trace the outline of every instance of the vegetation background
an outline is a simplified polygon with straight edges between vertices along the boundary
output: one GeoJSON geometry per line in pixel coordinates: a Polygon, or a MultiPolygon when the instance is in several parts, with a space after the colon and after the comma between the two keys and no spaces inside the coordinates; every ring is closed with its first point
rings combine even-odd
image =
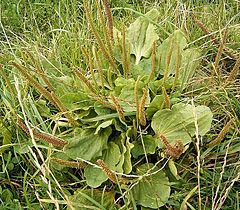
{"type": "MultiPolygon", "coordinates": [[[[51,64],[46,68],[51,72],[57,65],[58,73],[64,75],[67,68],[82,66],[84,57],[80,47],[89,45],[91,34],[86,19],[82,1],[72,0],[19,0],[1,0],[0,9],[0,62],[1,66],[0,91],[0,209],[67,209],[67,198],[71,199],[73,194],[79,189],[87,189],[82,170],[65,168],[60,171],[51,166],[49,158],[56,149],[45,144],[38,144],[38,150],[31,144],[31,140],[17,125],[16,114],[22,114],[22,106],[27,110],[26,114],[33,125],[41,125],[41,129],[48,133],[54,133],[52,128],[51,121],[41,117],[55,111],[39,100],[39,95],[34,88],[29,87],[28,83],[12,66],[10,62],[28,58],[24,52],[28,49],[34,49],[36,58],[41,55],[51,64]],[[49,167],[49,171],[45,171],[41,166],[41,157],[49,167]],[[19,101],[20,92],[24,100],[19,101]]],[[[177,29],[181,29],[187,38],[189,46],[193,46],[201,51],[201,62],[197,70],[196,75],[189,83],[188,89],[183,96],[192,97],[196,103],[210,107],[214,117],[211,129],[198,149],[195,144],[191,144],[186,152],[174,162],[178,171],[179,180],[172,178],[172,188],[170,197],[165,205],[158,209],[222,209],[227,210],[240,209],[240,202],[239,198],[240,186],[239,180],[240,146],[239,124],[240,110],[240,96],[239,75],[238,71],[240,64],[240,2],[236,0],[197,1],[193,0],[147,0],[143,1],[135,0],[123,1],[111,0],[111,4],[113,19],[115,26],[121,26],[123,22],[127,27],[140,15],[154,8],[161,14],[157,22],[157,31],[162,41],[177,29]],[[215,140],[214,144],[209,143],[215,140]],[[200,166],[200,173],[197,172],[200,166]]],[[[99,206],[99,196],[86,196],[87,202],[80,199],[79,203],[83,202],[88,205],[75,209],[106,209],[103,204],[99,206]]],[[[128,200],[122,199],[118,204],[118,209],[147,209],[136,205],[133,199],[128,200]]],[[[109,183],[100,190],[113,189],[119,196],[123,193],[109,183]]],[[[93,14],[98,10],[92,5],[93,14]]]]}

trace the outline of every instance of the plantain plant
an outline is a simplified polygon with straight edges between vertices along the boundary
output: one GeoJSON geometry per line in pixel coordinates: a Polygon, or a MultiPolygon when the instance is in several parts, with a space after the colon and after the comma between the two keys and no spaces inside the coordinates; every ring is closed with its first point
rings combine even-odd
{"type": "MultiPolygon", "coordinates": [[[[158,11],[154,9],[139,17],[129,26],[122,25],[113,27],[113,21],[108,3],[104,1],[105,16],[102,12],[102,6],[96,1],[98,22],[95,22],[88,2],[84,0],[84,6],[87,22],[92,33],[91,42],[86,46],[81,47],[83,57],[82,66],[69,68],[61,64],[64,68],[64,76],[56,71],[58,64],[52,66],[45,60],[34,57],[30,51],[26,53],[27,62],[21,63],[15,61],[11,63],[43,97],[36,102],[40,115],[44,118],[51,118],[55,123],[55,128],[59,128],[58,138],[34,129],[32,133],[35,138],[46,141],[61,149],[54,152],[51,157],[52,167],[58,170],[66,167],[82,169],[88,186],[95,189],[79,189],[70,197],[76,208],[84,209],[77,204],[87,204],[90,197],[94,197],[95,201],[101,201],[104,208],[109,209],[117,209],[118,202],[114,202],[116,192],[109,188],[101,200],[101,190],[108,180],[121,192],[119,199],[125,199],[145,208],[156,209],[167,204],[171,191],[171,183],[168,176],[174,176],[176,180],[180,179],[174,161],[179,159],[196,137],[203,136],[210,130],[213,115],[208,107],[194,104],[192,99],[183,95],[190,80],[194,76],[200,60],[200,52],[188,46],[186,37],[181,30],[177,30],[164,40],[160,41],[156,23],[159,15],[158,11]],[[35,70],[33,78],[28,69],[30,65],[35,70]],[[52,103],[54,112],[47,107],[47,102],[52,103]]],[[[31,127],[27,126],[19,113],[18,120],[18,125],[28,134],[31,127]]]]}

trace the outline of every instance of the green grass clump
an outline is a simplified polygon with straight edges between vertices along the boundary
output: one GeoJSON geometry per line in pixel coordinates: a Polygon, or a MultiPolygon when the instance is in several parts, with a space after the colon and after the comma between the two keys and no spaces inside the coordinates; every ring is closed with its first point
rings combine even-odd
{"type": "Polygon", "coordinates": [[[1,56],[0,79],[0,209],[172,209],[239,209],[239,118],[240,114],[239,93],[239,6],[237,1],[164,1],[160,3],[156,1],[111,1],[111,15],[106,1],[96,2],[71,1],[17,1],[12,4],[5,1],[1,4],[0,41],[1,56]],[[143,40],[137,39],[138,31],[134,31],[131,37],[129,31],[136,19],[143,22],[142,27],[152,27],[151,37],[143,36],[143,40]],[[163,128],[172,119],[184,109],[189,118],[177,118],[178,125],[174,119],[169,126],[176,125],[169,135],[163,128]],[[193,112],[199,119],[185,125],[193,112]],[[208,118],[201,118],[200,106],[208,114],[208,118]],[[209,131],[209,114],[213,113],[213,120],[209,131]],[[172,138],[176,128],[178,132],[176,138],[172,138]],[[110,25],[112,17],[114,28],[110,25]],[[162,116],[167,123],[162,123],[162,116]],[[205,121],[202,126],[200,118],[205,121]]]}

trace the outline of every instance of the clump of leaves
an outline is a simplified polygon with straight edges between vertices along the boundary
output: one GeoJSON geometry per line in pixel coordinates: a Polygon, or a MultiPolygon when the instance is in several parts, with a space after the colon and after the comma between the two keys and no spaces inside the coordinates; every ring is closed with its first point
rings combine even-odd
{"type": "MultiPolygon", "coordinates": [[[[94,23],[88,3],[84,1],[86,16],[90,28],[95,38],[96,43],[81,47],[85,60],[81,67],[73,67],[74,74],[68,70],[64,76],[58,74],[42,62],[40,67],[38,59],[32,64],[38,71],[34,74],[41,75],[41,79],[35,79],[30,76],[27,69],[32,63],[19,64],[14,62],[13,64],[37,91],[43,95],[58,111],[62,116],[62,121],[56,121],[56,127],[69,132],[58,133],[64,140],[34,131],[33,135],[40,139],[62,148],[62,152],[54,152],[52,161],[62,166],[70,167],[83,168],[87,185],[93,188],[99,188],[108,179],[123,191],[123,195],[129,199],[133,197],[137,205],[149,208],[158,208],[166,204],[170,195],[170,183],[165,166],[169,159],[174,160],[180,157],[185,151],[196,135],[204,136],[209,130],[212,122],[212,113],[208,107],[194,104],[190,98],[185,98],[181,95],[187,86],[189,80],[193,77],[198,64],[200,53],[195,49],[188,47],[186,37],[182,31],[177,30],[161,43],[156,28],[154,24],[158,17],[158,11],[154,9],[140,17],[127,28],[113,28],[112,24],[104,25],[105,20],[101,10],[101,6],[97,5],[100,24],[94,23]],[[165,154],[165,158],[162,158],[158,150],[165,154]],[[150,158],[151,154],[155,154],[155,158],[150,158]],[[48,77],[44,69],[48,70],[48,77]],[[104,26],[99,29],[97,25],[104,26]]],[[[96,198],[92,204],[109,209],[116,209],[115,204],[107,199],[113,199],[114,195],[111,191],[104,193],[108,196],[101,200],[102,193],[98,190],[79,190],[73,195],[72,200],[79,203],[79,209],[83,209],[85,205],[92,201],[92,197],[96,198]],[[78,200],[79,195],[85,195],[78,200]]],[[[27,133],[29,128],[19,122],[20,127],[27,133]]],[[[109,10],[107,10],[107,22],[111,21],[109,10]]],[[[42,111],[47,104],[41,103],[42,111]]],[[[42,113],[43,118],[50,114],[42,113]]],[[[171,162],[173,172],[175,163],[171,162]]],[[[109,6],[105,3],[105,8],[109,6]]]]}

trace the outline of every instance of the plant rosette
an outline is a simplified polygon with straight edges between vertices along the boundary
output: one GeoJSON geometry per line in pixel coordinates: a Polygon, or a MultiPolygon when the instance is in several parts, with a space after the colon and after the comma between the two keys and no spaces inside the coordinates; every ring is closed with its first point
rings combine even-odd
{"type": "MultiPolygon", "coordinates": [[[[96,43],[91,46],[94,52],[83,49],[87,59],[85,64],[86,70],[74,69],[75,77],[68,69],[65,76],[54,75],[55,80],[50,82],[54,87],[56,99],[52,94],[49,95],[46,88],[48,82],[29,80],[33,87],[38,83],[37,90],[56,107],[62,112],[66,113],[65,118],[69,120],[73,130],[62,137],[65,142],[62,152],[57,152],[53,155],[55,162],[62,167],[78,167],[83,168],[87,185],[93,188],[98,188],[109,179],[117,186],[125,189],[126,185],[133,186],[130,193],[138,205],[148,208],[158,208],[166,204],[170,195],[171,185],[165,168],[166,160],[172,160],[168,166],[175,177],[179,179],[174,161],[184,153],[187,147],[193,140],[196,135],[203,136],[210,130],[213,114],[207,106],[192,104],[190,98],[183,97],[183,93],[187,86],[190,79],[194,76],[200,60],[200,52],[193,48],[189,48],[186,37],[182,31],[176,30],[170,36],[160,43],[155,23],[159,15],[157,10],[153,9],[144,15],[138,18],[126,29],[118,30],[113,27],[113,40],[108,40],[111,44],[102,45],[103,39],[92,22],[91,14],[85,1],[85,7],[88,21],[91,29],[96,39],[96,43]],[[163,152],[167,158],[163,159],[158,155],[159,150],[163,152]],[[154,154],[156,158],[147,158],[154,154]],[[62,83],[56,82],[63,79],[62,83]],[[38,85],[45,89],[40,89],[38,85]]],[[[76,199],[79,194],[90,194],[86,190],[77,192],[71,199],[76,199]]],[[[42,101],[38,108],[45,111],[46,104],[42,101]]],[[[19,65],[15,65],[27,79],[29,79],[19,65]]],[[[49,111],[44,113],[43,117],[49,115],[49,111]]],[[[99,198],[99,191],[94,191],[99,198]]],[[[102,30],[107,33],[107,27],[102,30]]],[[[58,125],[64,127],[67,123],[58,125]]],[[[110,204],[106,201],[108,209],[110,204]]],[[[109,193],[110,199],[113,194],[109,193]]]]}

